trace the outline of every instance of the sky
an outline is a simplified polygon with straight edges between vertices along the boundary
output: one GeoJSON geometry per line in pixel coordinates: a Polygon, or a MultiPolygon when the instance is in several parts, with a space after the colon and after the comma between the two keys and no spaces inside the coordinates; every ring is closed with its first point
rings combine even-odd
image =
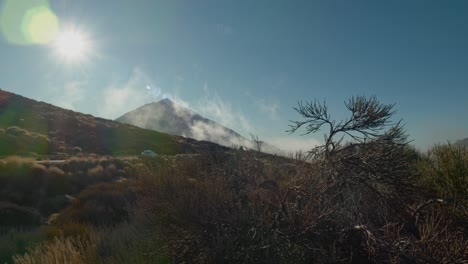
{"type": "Polygon", "coordinates": [[[459,0],[447,1],[417,0],[413,1],[355,0],[292,1],[288,0],[203,0],[197,1],[161,0],[0,0],[0,88],[31,98],[92,115],[113,119],[141,105],[168,97],[185,105],[205,116],[233,129],[247,137],[251,133],[266,141],[291,149],[311,146],[323,140],[323,135],[289,135],[286,131],[291,120],[301,119],[293,108],[300,101],[326,100],[332,118],[339,120],[348,116],[343,102],[355,95],[375,96],[384,104],[396,103],[394,121],[402,119],[413,145],[422,151],[436,143],[444,143],[468,137],[468,1],[459,0]],[[73,58],[60,50],[56,40],[67,31],[78,32],[86,44],[85,51],[73,58]],[[38,13],[47,14],[36,20],[30,10],[38,10],[38,5],[44,8],[38,13]],[[44,25],[50,30],[44,33],[44,25]]]}

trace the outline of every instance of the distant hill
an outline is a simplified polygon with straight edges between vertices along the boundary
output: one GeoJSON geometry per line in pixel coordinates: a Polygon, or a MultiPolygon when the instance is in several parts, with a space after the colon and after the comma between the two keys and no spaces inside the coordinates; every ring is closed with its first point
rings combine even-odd
{"type": "MultiPolygon", "coordinates": [[[[206,118],[195,112],[187,108],[175,103],[169,99],[164,99],[157,102],[146,104],[127,113],[116,119],[116,121],[137,126],[143,128],[154,130],[175,135],[207,141],[230,147],[234,145],[252,148],[253,142],[245,138],[235,131],[216,122],[206,118]]],[[[263,147],[266,152],[275,153],[280,153],[280,150],[264,142],[263,147]]]]}
{"type": "Polygon", "coordinates": [[[32,152],[41,155],[60,153],[68,153],[81,152],[111,155],[128,154],[138,154],[147,148],[162,154],[173,154],[225,148],[209,142],[201,142],[141,128],[64,109],[45,103],[26,98],[0,89],[0,155],[20,155],[32,152]]]}
{"type": "Polygon", "coordinates": [[[455,142],[455,145],[458,145],[468,147],[468,138],[464,138],[466,139],[457,140],[459,141],[455,142]]]}

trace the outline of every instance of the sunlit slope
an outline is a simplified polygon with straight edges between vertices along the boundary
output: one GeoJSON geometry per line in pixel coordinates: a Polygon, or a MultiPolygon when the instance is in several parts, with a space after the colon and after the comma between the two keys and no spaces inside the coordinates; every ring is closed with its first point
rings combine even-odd
{"type": "Polygon", "coordinates": [[[151,149],[161,154],[174,154],[188,152],[195,152],[200,149],[214,148],[218,146],[204,142],[192,141],[162,133],[116,122],[64,109],[42,102],[35,101],[0,89],[0,155],[25,154],[32,152],[40,155],[60,153],[71,153],[80,152],[113,155],[137,154],[146,149],[151,149]]]}

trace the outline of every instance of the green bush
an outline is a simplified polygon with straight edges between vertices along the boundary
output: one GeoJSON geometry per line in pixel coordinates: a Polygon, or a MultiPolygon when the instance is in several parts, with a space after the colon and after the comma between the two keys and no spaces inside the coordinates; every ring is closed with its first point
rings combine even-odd
{"type": "Polygon", "coordinates": [[[422,157],[417,165],[421,175],[420,179],[421,183],[431,190],[437,195],[443,197],[455,197],[467,199],[468,197],[468,149],[462,146],[458,146],[450,144],[444,145],[437,145],[430,149],[426,155],[422,157]]]}

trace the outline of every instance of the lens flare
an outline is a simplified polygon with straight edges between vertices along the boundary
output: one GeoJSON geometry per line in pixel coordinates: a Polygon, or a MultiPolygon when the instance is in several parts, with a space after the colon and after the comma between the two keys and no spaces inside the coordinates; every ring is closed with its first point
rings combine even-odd
{"type": "Polygon", "coordinates": [[[39,7],[31,10],[26,13],[22,28],[23,32],[32,43],[39,44],[46,44],[55,38],[58,31],[59,26],[58,19],[52,11],[45,7],[39,7]]]}
{"type": "Polygon", "coordinates": [[[58,31],[59,25],[59,19],[50,8],[49,4],[47,0],[38,0],[34,1],[26,0],[5,0],[0,8],[0,31],[7,41],[13,44],[25,45],[42,44],[50,43],[55,37],[58,31]]]}

